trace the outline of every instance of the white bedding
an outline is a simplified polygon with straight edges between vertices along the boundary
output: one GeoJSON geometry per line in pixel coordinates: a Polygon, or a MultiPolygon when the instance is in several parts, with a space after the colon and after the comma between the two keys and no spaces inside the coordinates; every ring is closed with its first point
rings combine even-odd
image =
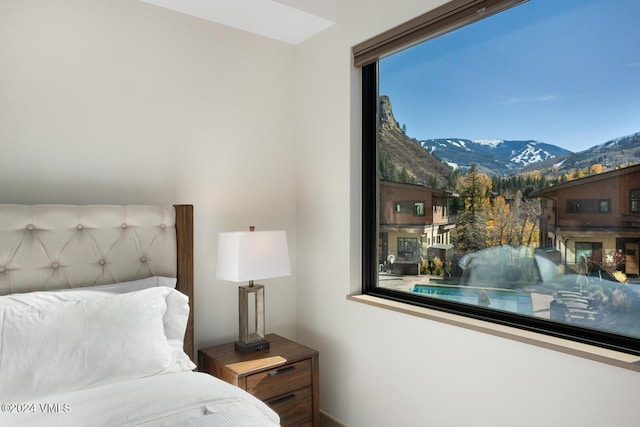
{"type": "Polygon", "coordinates": [[[53,292],[34,292],[0,297],[0,404],[12,399],[20,401],[31,399],[155,375],[190,371],[195,367],[181,348],[188,313],[187,298],[176,290],[166,287],[153,287],[147,289],[119,294],[85,291],[53,292]],[[184,309],[184,316],[169,316],[178,327],[178,336],[171,337],[172,328],[165,328],[165,319],[169,311],[171,296],[177,297],[184,309]]]}
{"type": "Polygon", "coordinates": [[[0,205],[0,427],[13,426],[79,427],[156,426],[174,425],[178,427],[233,426],[276,427],[279,421],[278,415],[263,403],[241,389],[204,374],[191,372],[195,366],[185,351],[185,334],[189,355],[193,350],[193,330],[188,299],[193,297],[192,205],[157,206],[0,205]]]}
{"type": "Polygon", "coordinates": [[[1,402],[0,426],[41,427],[57,426],[61,427],[154,426],[169,426],[180,422],[179,427],[198,426],[232,426],[279,427],[279,416],[264,403],[240,389],[204,373],[190,372],[181,372],[121,382],[69,393],[50,396],[31,401],[13,402],[1,402]]]}
{"type": "Polygon", "coordinates": [[[36,292],[0,296],[0,426],[72,427],[165,426],[181,423],[178,427],[215,427],[226,426],[277,427],[279,416],[262,402],[243,390],[206,374],[191,372],[195,366],[183,351],[183,340],[189,313],[188,298],[172,287],[152,285],[143,289],[112,292],[103,287],[98,290],[71,290],[63,292],[36,292]]]}

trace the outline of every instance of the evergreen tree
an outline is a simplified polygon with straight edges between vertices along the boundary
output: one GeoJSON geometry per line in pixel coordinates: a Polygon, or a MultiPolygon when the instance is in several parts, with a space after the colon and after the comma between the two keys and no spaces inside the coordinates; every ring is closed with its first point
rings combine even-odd
{"type": "Polygon", "coordinates": [[[414,183],[416,182],[415,178],[406,168],[402,168],[399,173],[398,177],[398,181],[404,183],[414,183]]]}

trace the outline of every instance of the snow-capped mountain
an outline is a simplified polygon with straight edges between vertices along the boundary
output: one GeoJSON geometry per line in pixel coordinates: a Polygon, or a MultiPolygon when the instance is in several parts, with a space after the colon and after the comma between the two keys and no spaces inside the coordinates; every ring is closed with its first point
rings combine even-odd
{"type": "Polygon", "coordinates": [[[511,141],[498,139],[486,140],[473,140],[454,138],[432,139],[420,141],[424,148],[453,167],[467,169],[474,162],[480,171],[489,175],[511,175],[532,164],[548,159],[566,155],[570,153],[570,151],[553,145],[531,140],[525,141],[511,141]]]}
{"type": "Polygon", "coordinates": [[[577,169],[585,169],[597,164],[601,165],[608,170],[612,170],[619,166],[638,163],[640,156],[640,132],[613,139],[580,152],[566,154],[557,158],[544,161],[526,167],[523,171],[530,171],[537,170],[544,174],[551,175],[559,175],[572,172],[577,169]]]}

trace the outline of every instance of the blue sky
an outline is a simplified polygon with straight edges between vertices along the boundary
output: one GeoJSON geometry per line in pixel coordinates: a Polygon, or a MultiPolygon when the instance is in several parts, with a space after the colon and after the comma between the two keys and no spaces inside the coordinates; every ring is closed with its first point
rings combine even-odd
{"type": "Polygon", "coordinates": [[[640,0],[530,0],[524,4],[466,27],[389,56],[380,61],[380,95],[389,95],[396,119],[407,127],[407,135],[419,139],[446,138],[525,140],[536,140],[579,151],[615,138],[640,131],[640,29],[640,0]]]}

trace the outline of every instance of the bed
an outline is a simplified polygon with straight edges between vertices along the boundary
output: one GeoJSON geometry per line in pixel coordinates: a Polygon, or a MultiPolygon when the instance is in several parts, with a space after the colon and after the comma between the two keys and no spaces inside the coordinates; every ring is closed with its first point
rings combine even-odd
{"type": "Polygon", "coordinates": [[[193,207],[189,205],[162,206],[76,205],[0,205],[0,425],[5,426],[232,426],[279,426],[279,416],[262,402],[240,389],[204,373],[194,372],[193,311],[188,304],[193,298],[193,207]]]}

